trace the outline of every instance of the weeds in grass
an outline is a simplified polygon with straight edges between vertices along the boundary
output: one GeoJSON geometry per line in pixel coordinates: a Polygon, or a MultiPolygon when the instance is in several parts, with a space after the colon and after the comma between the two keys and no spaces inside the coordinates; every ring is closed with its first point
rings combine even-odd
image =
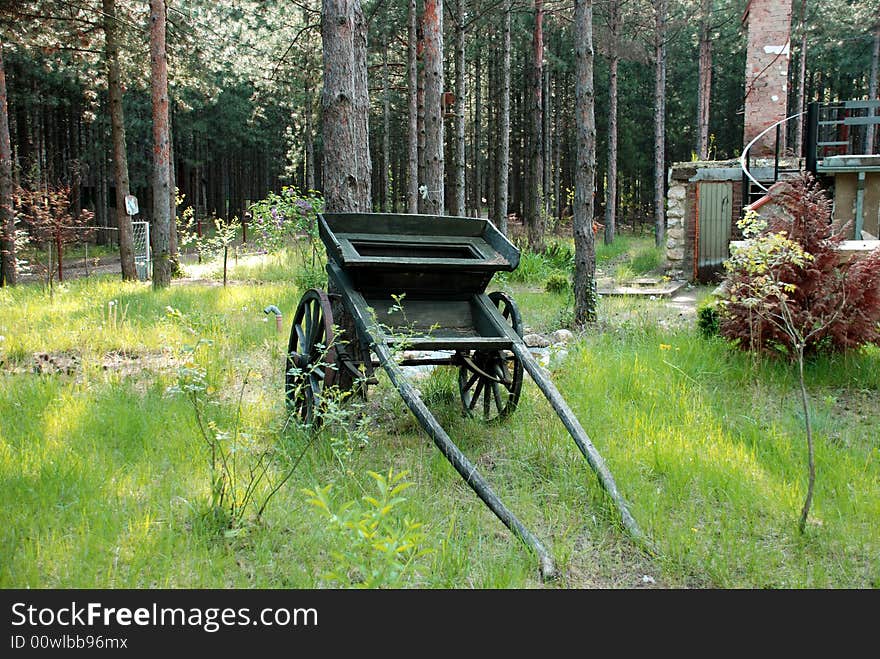
{"type": "MultiPolygon", "coordinates": [[[[329,585],[320,575],[345,567],[332,556],[352,532],[333,527],[306,502],[300,488],[331,484],[337,505],[377,492],[367,469],[386,475],[389,465],[415,483],[390,516],[421,521],[431,555],[414,561],[395,582],[398,587],[465,588],[542,588],[527,552],[486,510],[416,424],[384,375],[370,391],[369,443],[352,451],[348,476],[329,447],[332,423],[309,435],[292,426],[279,436],[274,429],[284,421],[282,364],[286,343],[261,311],[271,301],[287,312],[300,297],[293,282],[296,254],[287,263],[269,256],[240,258],[234,287],[182,285],[155,294],[146,284],[102,276],[68,282],[51,305],[37,284],[0,289],[0,420],[0,588],[312,588],[329,585]],[[164,395],[177,377],[143,363],[135,378],[101,370],[102,356],[113,350],[145,355],[202,338],[214,340],[198,360],[215,392],[208,410],[220,429],[231,431],[242,375],[254,366],[243,400],[242,429],[273,454],[273,484],[303,454],[294,476],[272,497],[259,526],[244,523],[244,535],[225,543],[218,528],[180,510],[184,500],[200,513],[208,508],[207,452],[186,397],[164,395]],[[36,374],[27,368],[35,352],[78,351],[84,367],[79,375],[36,374]],[[116,332],[102,325],[102,311],[113,298],[130,310],[116,332]],[[181,310],[197,335],[166,319],[166,304],[181,310]],[[191,533],[198,519],[205,532],[191,533]]],[[[662,302],[606,295],[600,301],[600,326],[577,335],[564,367],[553,371],[554,381],[609,465],[637,520],[658,543],[659,559],[636,559],[603,503],[605,497],[550,408],[527,379],[518,411],[497,427],[459,417],[455,377],[444,394],[440,375],[455,375],[455,368],[437,368],[437,382],[418,382],[422,393],[440,406],[445,395],[455,404],[442,409],[444,426],[490,477],[505,502],[548,546],[567,575],[560,588],[641,588],[640,574],[650,573],[662,588],[880,588],[880,454],[876,405],[880,382],[880,348],[871,345],[847,354],[819,356],[806,362],[808,391],[815,402],[816,463],[821,471],[809,534],[800,537],[794,521],[803,501],[806,452],[795,375],[789,365],[730,351],[720,339],[704,340],[662,302]]],[[[508,286],[530,328],[551,329],[566,297],[544,292],[541,280],[508,286]]]]}
{"type": "MultiPolygon", "coordinates": [[[[206,369],[198,364],[199,352],[212,346],[214,341],[199,337],[194,344],[182,347],[185,362],[178,370],[177,382],[166,390],[169,395],[181,395],[188,401],[195,418],[198,435],[208,455],[209,481],[209,497],[203,510],[199,511],[203,522],[231,537],[243,532],[245,516],[249,509],[254,508],[256,521],[260,519],[270,500],[290,478],[302,459],[302,454],[277,482],[273,482],[271,471],[273,452],[259,441],[267,433],[248,428],[243,417],[243,400],[253,370],[246,369],[236,396],[232,420],[225,424],[221,421],[223,404],[216,388],[209,383],[206,369]]],[[[169,308],[169,315],[185,323],[185,317],[177,309],[169,308]]],[[[197,334],[192,327],[187,327],[191,334],[197,334]]]]}
{"type": "Polygon", "coordinates": [[[662,257],[661,248],[655,247],[648,247],[637,251],[633,256],[631,262],[631,268],[634,273],[639,274],[646,274],[657,270],[662,262],[662,257]]]}
{"type": "Polygon", "coordinates": [[[365,495],[358,499],[338,503],[332,493],[332,485],[302,490],[309,502],[323,518],[327,529],[334,535],[336,541],[330,552],[337,564],[324,578],[344,587],[369,588],[391,588],[399,586],[407,572],[411,571],[418,560],[433,551],[426,543],[426,536],[420,523],[400,515],[398,508],[406,499],[401,494],[413,484],[404,480],[407,474],[389,469],[386,475],[369,470],[375,486],[375,495],[365,495]]]}

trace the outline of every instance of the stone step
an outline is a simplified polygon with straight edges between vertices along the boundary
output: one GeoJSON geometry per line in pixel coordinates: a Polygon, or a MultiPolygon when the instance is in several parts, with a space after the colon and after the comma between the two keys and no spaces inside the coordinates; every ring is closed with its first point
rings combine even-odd
{"type": "Polygon", "coordinates": [[[617,296],[623,296],[628,295],[646,297],[671,297],[687,285],[686,281],[677,281],[659,282],[654,285],[646,285],[634,284],[634,282],[625,282],[621,284],[605,283],[599,283],[597,288],[600,295],[617,296]]]}

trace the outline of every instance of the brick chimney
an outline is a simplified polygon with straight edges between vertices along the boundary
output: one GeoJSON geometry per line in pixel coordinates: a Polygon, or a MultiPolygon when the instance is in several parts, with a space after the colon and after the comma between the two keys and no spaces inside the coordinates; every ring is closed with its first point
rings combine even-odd
{"type": "MultiPolygon", "coordinates": [[[[748,0],[742,23],[748,26],[748,39],[745,84],[744,148],[762,131],[786,117],[788,90],[787,86],[790,57],[790,29],[792,6],[791,0],[748,0]]],[[[749,152],[749,156],[773,156],[776,131],[771,131],[755,144],[749,152]]],[[[782,124],[780,136],[780,155],[785,148],[785,125],[782,124]]]]}

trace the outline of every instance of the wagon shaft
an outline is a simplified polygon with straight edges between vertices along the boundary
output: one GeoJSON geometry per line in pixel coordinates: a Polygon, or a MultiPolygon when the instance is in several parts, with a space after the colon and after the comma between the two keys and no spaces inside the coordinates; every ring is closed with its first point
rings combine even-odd
{"type": "Polygon", "coordinates": [[[319,423],[320,397],[326,386],[351,386],[365,392],[375,366],[381,366],[426,433],[472,489],[508,528],[539,556],[542,575],[547,579],[556,573],[552,558],[538,539],[506,508],[476,469],[445,432],[405,376],[402,367],[424,363],[459,367],[459,389],[464,413],[498,422],[516,410],[525,371],[529,373],[554,409],[620,513],[624,528],[641,543],[647,542],[623,500],[607,466],[552,382],[546,377],[522,341],[523,325],[514,300],[502,292],[484,292],[496,271],[513,271],[519,263],[519,252],[490,222],[481,219],[412,215],[340,213],[319,215],[319,232],[328,254],[329,295],[312,289],[305,294],[295,315],[287,361],[287,394],[290,405],[308,423],[319,423]],[[411,351],[446,351],[424,358],[394,359],[401,349],[411,351]],[[343,341],[331,346],[314,343],[333,334],[335,325],[343,329],[343,341]]]}

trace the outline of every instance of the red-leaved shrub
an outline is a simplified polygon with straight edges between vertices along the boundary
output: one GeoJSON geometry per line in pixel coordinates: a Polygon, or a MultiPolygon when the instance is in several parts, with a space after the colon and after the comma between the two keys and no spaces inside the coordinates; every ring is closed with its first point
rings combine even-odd
{"type": "Polygon", "coordinates": [[[755,291],[762,288],[756,284],[757,270],[731,258],[719,305],[719,332],[742,348],[771,353],[780,351],[794,357],[791,333],[772,320],[788,313],[792,325],[806,338],[804,353],[843,351],[871,343],[880,344],[880,249],[847,258],[837,250],[844,237],[831,223],[831,203],[823,190],[808,174],[792,181],[778,184],[771,189],[771,197],[763,212],[768,225],[764,231],[783,235],[800,246],[811,258],[798,265],[787,262],[771,265],[765,277],[791,285],[784,292],[786,310],[772,292],[755,304],[755,291]]]}

